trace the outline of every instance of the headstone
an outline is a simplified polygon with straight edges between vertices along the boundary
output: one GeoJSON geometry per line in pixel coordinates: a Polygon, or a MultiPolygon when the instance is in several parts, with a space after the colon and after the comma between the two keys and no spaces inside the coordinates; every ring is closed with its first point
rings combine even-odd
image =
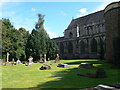
{"type": "Polygon", "coordinates": [[[22,64],[20,60],[18,59],[16,62],[16,64],[22,64]]]}
{"type": "Polygon", "coordinates": [[[68,64],[60,63],[60,65],[59,63],[57,67],[63,67],[64,68],[69,67],[68,64]]]}
{"type": "Polygon", "coordinates": [[[56,63],[60,61],[59,54],[57,54],[57,56],[55,60],[55,64],[56,63]]]}
{"type": "Polygon", "coordinates": [[[41,66],[40,69],[41,70],[47,70],[52,68],[48,65],[45,64],[41,66]]]}
{"type": "Polygon", "coordinates": [[[105,78],[106,77],[106,73],[103,68],[98,68],[96,72],[96,78],[105,78]]]}
{"type": "Polygon", "coordinates": [[[29,65],[32,65],[33,63],[33,57],[31,55],[28,60],[29,60],[29,65]]]}
{"type": "Polygon", "coordinates": [[[84,68],[94,68],[93,64],[91,63],[81,63],[79,66],[79,67],[84,68]]]}
{"type": "Polygon", "coordinates": [[[87,73],[76,74],[79,76],[83,76],[93,78],[106,78],[106,74],[103,68],[98,68],[98,69],[95,74],[87,73]]]}

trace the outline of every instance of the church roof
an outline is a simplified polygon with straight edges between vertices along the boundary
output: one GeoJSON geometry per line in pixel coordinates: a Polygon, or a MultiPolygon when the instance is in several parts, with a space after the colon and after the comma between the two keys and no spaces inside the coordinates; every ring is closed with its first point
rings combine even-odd
{"type": "Polygon", "coordinates": [[[104,20],[104,11],[102,10],[91,14],[89,14],[85,16],[74,19],[73,18],[67,29],[73,28],[77,26],[76,25],[82,26],[85,25],[90,24],[94,22],[98,22],[104,20]]]}

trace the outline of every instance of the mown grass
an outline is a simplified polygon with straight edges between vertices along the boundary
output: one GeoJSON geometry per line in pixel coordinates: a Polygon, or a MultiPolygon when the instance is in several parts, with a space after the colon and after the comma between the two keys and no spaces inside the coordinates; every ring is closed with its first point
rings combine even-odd
{"type": "Polygon", "coordinates": [[[53,63],[55,62],[54,61],[50,61],[46,63],[43,63],[49,65],[53,68],[50,70],[39,70],[39,69],[43,64],[41,63],[36,63],[30,66],[25,66],[24,64],[20,65],[10,66],[2,66],[2,88],[30,88],[34,89],[41,88],[84,88],[93,87],[99,84],[110,84],[118,82],[120,82],[119,76],[120,74],[120,69],[116,69],[112,67],[113,66],[104,62],[105,61],[93,60],[94,59],[85,60],[81,59],[83,60],[61,60],[59,63],[66,63],[70,66],[66,68],[63,68],[57,67],[58,63],[53,63]],[[97,69],[97,67],[103,67],[105,70],[107,74],[107,78],[91,78],[80,76],[79,76],[76,74],[83,73],[95,73],[97,69]],[[90,69],[78,68],[81,62],[89,62],[93,63],[96,68],[90,69]]]}

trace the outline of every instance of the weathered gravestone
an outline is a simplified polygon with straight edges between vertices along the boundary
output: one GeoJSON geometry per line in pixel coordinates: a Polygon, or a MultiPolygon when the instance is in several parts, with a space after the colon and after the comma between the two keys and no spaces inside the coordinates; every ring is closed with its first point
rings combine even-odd
{"type": "Polygon", "coordinates": [[[33,57],[31,55],[28,60],[29,60],[29,65],[32,65],[33,63],[33,57]]]}
{"type": "Polygon", "coordinates": [[[80,73],[82,74],[76,74],[79,76],[83,76],[93,78],[106,78],[106,76],[107,78],[106,73],[103,68],[98,68],[95,74],[89,73],[82,73],[84,74],[80,73]]]}
{"type": "Polygon", "coordinates": [[[48,65],[44,64],[45,65],[41,65],[43,66],[39,69],[42,70],[48,70],[52,68],[48,65]]]}
{"type": "Polygon", "coordinates": [[[22,64],[20,60],[18,59],[16,62],[16,64],[22,64]]]}
{"type": "Polygon", "coordinates": [[[60,61],[59,54],[57,54],[57,56],[55,60],[55,64],[56,63],[60,61]]]}
{"type": "Polygon", "coordinates": [[[98,68],[96,72],[96,78],[105,78],[106,77],[106,73],[104,69],[102,68],[98,68]]]}
{"type": "Polygon", "coordinates": [[[60,67],[64,68],[69,67],[68,64],[60,63],[60,65],[59,63],[57,67],[60,67]]]}
{"type": "Polygon", "coordinates": [[[91,68],[95,68],[94,67],[92,63],[82,63],[78,66],[82,68],[89,68],[87,69],[91,68]]]}

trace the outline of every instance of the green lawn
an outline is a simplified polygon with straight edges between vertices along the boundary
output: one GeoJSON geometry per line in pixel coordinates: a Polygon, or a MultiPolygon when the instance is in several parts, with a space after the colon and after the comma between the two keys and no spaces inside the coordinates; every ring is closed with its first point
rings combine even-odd
{"type": "Polygon", "coordinates": [[[39,70],[39,69],[43,64],[41,63],[36,63],[30,66],[25,66],[24,64],[20,65],[12,66],[2,66],[2,88],[33,88],[31,89],[38,88],[84,88],[93,87],[99,84],[111,84],[116,82],[120,82],[120,79],[118,79],[118,75],[120,71],[120,69],[116,69],[114,68],[109,64],[104,63],[104,61],[92,60],[93,59],[87,60],[83,60],[84,59],[80,60],[61,60],[60,63],[68,63],[70,67],[66,68],[61,68],[57,67],[58,63],[54,63],[53,61],[50,61],[46,63],[45,64],[49,65],[53,68],[50,70],[39,70]],[[77,74],[82,73],[96,73],[94,72],[98,69],[95,68],[91,69],[78,68],[78,67],[81,62],[90,62],[94,64],[94,66],[99,67],[104,67],[108,77],[106,78],[101,79],[99,78],[90,78],[81,76],[77,76],[77,74]],[[53,65],[50,65],[51,63],[53,65]]]}

